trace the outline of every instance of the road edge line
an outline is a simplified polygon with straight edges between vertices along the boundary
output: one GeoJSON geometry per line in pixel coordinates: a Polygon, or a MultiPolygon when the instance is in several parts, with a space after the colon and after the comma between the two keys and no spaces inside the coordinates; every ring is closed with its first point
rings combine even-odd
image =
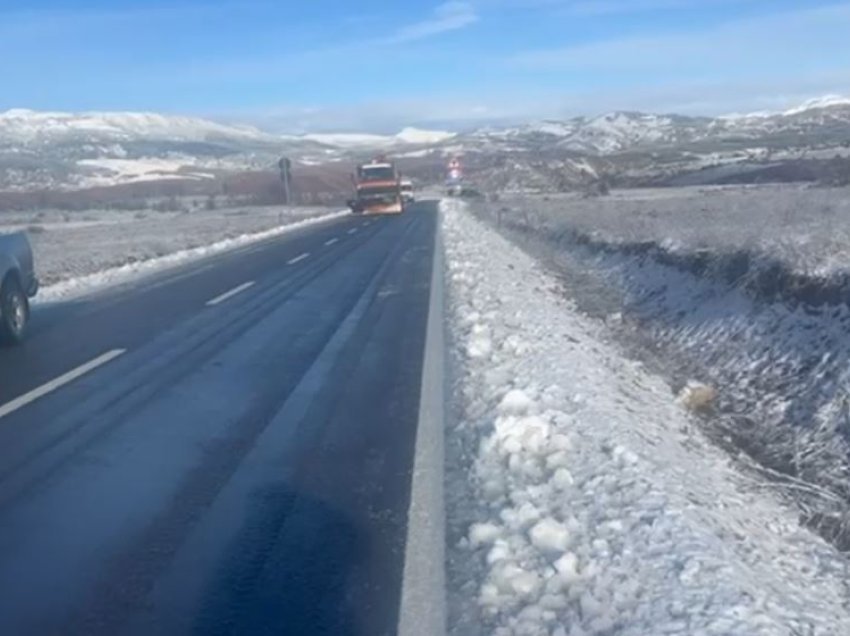
{"type": "Polygon", "coordinates": [[[411,486],[410,504],[407,517],[407,533],[397,636],[441,636],[447,632],[445,553],[444,454],[445,416],[445,327],[444,300],[444,259],[441,220],[442,214],[438,207],[430,292],[420,394],[420,400],[411,486]]]}

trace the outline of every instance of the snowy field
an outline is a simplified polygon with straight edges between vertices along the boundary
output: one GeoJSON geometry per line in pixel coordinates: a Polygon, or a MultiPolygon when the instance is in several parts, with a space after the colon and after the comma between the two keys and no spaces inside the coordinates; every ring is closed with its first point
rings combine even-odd
{"type": "Polygon", "coordinates": [[[799,273],[821,275],[839,270],[848,271],[850,262],[850,188],[818,188],[796,185],[688,188],[617,191],[606,197],[582,198],[578,195],[506,197],[494,207],[494,216],[500,208],[503,221],[530,225],[553,234],[579,234],[600,242],[612,244],[632,244],[653,242],[672,252],[693,252],[703,248],[726,253],[744,251],[780,261],[799,273]]]}
{"type": "Polygon", "coordinates": [[[173,257],[179,254],[187,258],[203,256],[205,247],[218,244],[221,249],[239,244],[280,227],[336,212],[338,208],[308,207],[289,208],[275,207],[246,207],[214,210],[197,209],[190,212],[131,211],[95,210],[71,213],[54,211],[31,213],[0,213],[0,233],[27,229],[35,253],[37,273],[43,286],[47,288],[43,297],[51,296],[50,288],[62,283],[67,290],[74,286],[69,281],[124,267],[128,274],[141,264],[168,257],[175,262],[182,259],[173,257]]]}
{"type": "Polygon", "coordinates": [[[447,435],[450,614],[453,635],[542,635],[630,634],[735,635],[850,634],[846,561],[831,545],[800,524],[798,512],[775,493],[770,481],[739,470],[726,453],[708,440],[666,380],[626,356],[605,322],[579,312],[560,282],[536,261],[472,216],[462,202],[451,200],[443,204],[451,324],[454,332],[456,417],[447,435]]]}

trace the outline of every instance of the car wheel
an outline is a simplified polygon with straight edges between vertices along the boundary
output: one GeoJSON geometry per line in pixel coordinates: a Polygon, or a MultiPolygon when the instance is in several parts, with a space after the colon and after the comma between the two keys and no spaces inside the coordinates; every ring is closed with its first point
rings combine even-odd
{"type": "Polygon", "coordinates": [[[0,340],[5,344],[17,344],[23,339],[29,316],[29,304],[26,296],[16,278],[8,276],[0,290],[0,340]]]}

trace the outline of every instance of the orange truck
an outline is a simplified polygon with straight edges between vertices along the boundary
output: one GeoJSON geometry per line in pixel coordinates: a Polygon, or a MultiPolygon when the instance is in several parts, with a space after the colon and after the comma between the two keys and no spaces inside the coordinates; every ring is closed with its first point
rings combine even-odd
{"type": "Polygon", "coordinates": [[[348,202],[350,209],[357,214],[401,214],[404,209],[404,203],[401,186],[401,177],[393,163],[387,161],[382,157],[371,162],[359,165],[354,176],[355,198],[348,202]]]}

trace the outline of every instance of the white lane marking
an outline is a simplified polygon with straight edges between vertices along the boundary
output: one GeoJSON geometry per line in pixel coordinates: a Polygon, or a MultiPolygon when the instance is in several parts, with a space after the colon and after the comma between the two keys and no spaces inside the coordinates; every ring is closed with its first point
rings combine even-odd
{"type": "Polygon", "coordinates": [[[339,239],[337,238],[332,238],[324,243],[325,246],[330,246],[338,242],[339,239]]]}
{"type": "Polygon", "coordinates": [[[29,404],[101,366],[125,353],[126,349],[113,349],[82,365],[16,398],[0,407],[0,418],[5,416],[29,404]]]}
{"type": "Polygon", "coordinates": [[[238,286],[206,302],[206,306],[215,306],[248,289],[254,285],[255,281],[249,281],[238,286]]]}
{"type": "Polygon", "coordinates": [[[309,257],[311,255],[308,253],[304,253],[292,259],[290,259],[287,263],[288,265],[292,265],[297,263],[309,257]]]}
{"type": "Polygon", "coordinates": [[[362,227],[366,227],[370,225],[372,223],[370,222],[366,222],[362,224],[362,227]]]}
{"type": "Polygon", "coordinates": [[[357,232],[357,228],[350,228],[347,233],[349,234],[353,234],[357,232]]]}

